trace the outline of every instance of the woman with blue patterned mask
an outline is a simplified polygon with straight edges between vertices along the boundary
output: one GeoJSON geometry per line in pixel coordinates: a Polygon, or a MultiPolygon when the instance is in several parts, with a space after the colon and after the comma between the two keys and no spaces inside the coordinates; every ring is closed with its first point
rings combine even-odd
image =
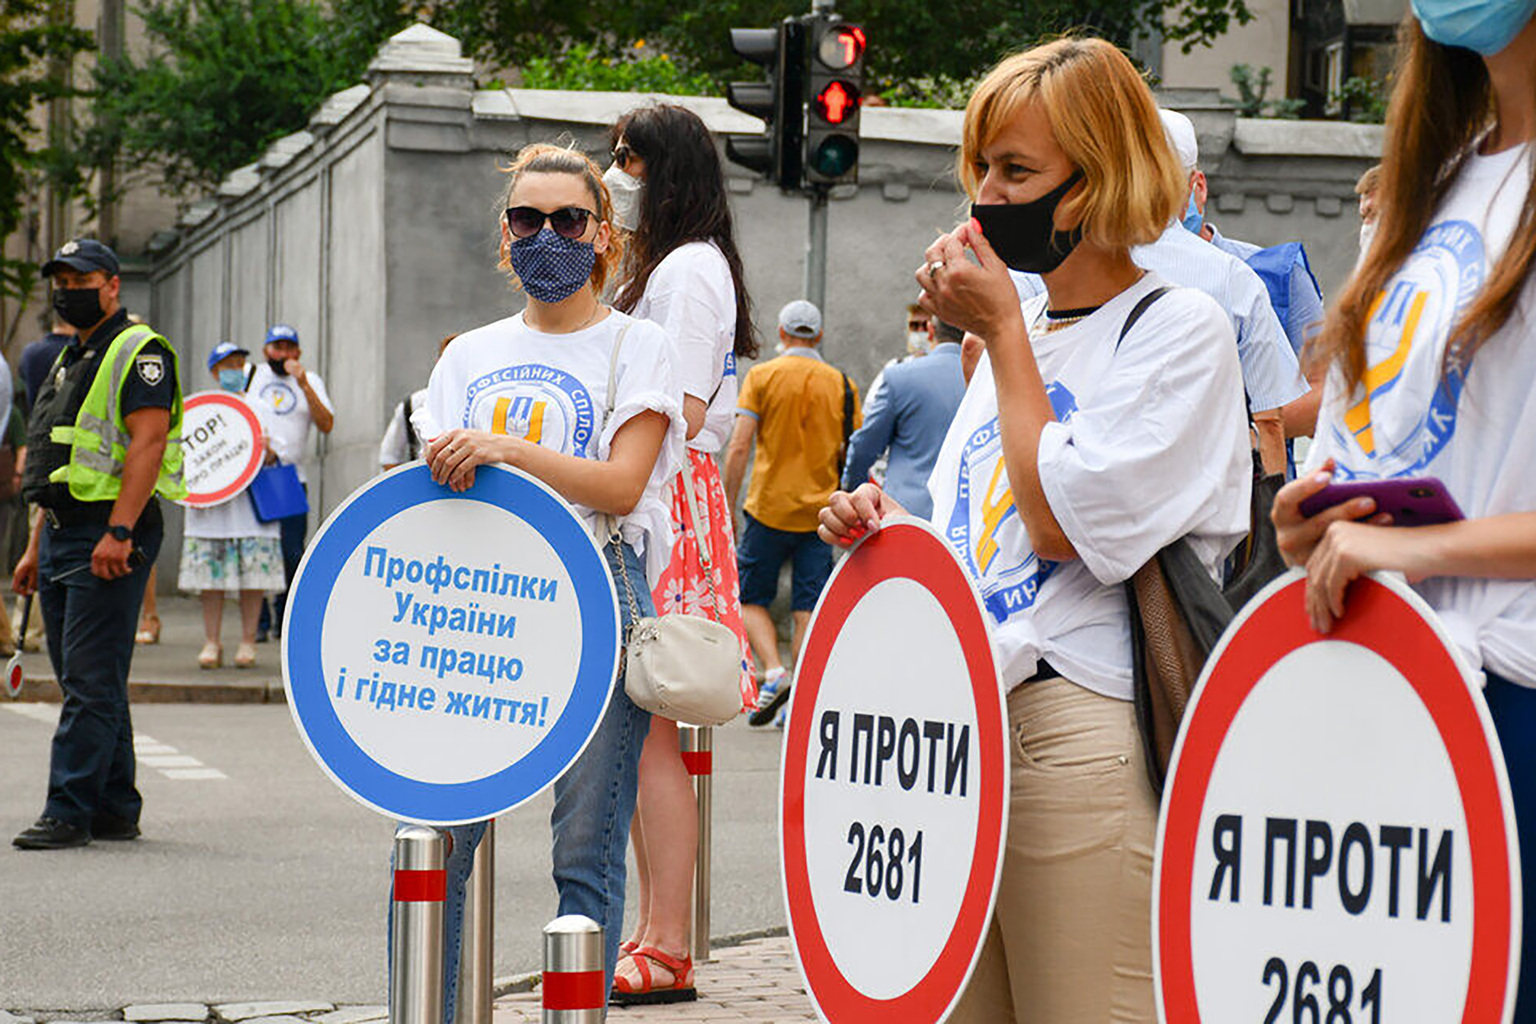
{"type": "MultiPolygon", "coordinates": [[[[669,342],[662,328],[614,309],[601,299],[621,261],[610,193],[597,166],[578,150],[540,143],[523,149],[509,168],[500,206],[500,267],[528,297],[524,310],[453,338],[431,373],[424,405],[413,417],[427,443],[424,456],[435,480],[459,492],[473,485],[479,465],[506,465],[536,477],[572,504],[602,546],[615,580],[617,601],[626,629],[634,614],[653,616],[652,583],[666,566],[674,540],[662,488],[682,463],[685,420],[669,342]]],[[[628,835],[636,803],[638,765],[650,718],[627,697],[620,671],[602,723],[579,758],[554,785],[552,859],[561,915],[582,914],[605,927],[606,981],[611,986],[622,928],[628,835]]],[[[452,828],[444,1020],[453,1020],[464,884],[484,823],[452,828]]]]}

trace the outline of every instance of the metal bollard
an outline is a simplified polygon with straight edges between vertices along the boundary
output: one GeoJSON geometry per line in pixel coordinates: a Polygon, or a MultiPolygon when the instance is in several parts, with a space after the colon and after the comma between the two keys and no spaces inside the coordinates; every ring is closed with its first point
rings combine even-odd
{"type": "Polygon", "coordinates": [[[459,967],[455,1016],[456,1024],[491,1024],[493,1002],[495,839],[495,821],[490,821],[475,854],[466,885],[465,915],[459,967]]]}
{"type": "Polygon", "coordinates": [[[542,990],[542,1024],[602,1024],[607,1000],[604,966],[604,930],[597,923],[582,915],[567,915],[554,919],[544,929],[542,990]]]}
{"type": "Polygon", "coordinates": [[[699,964],[710,959],[710,892],[712,837],[712,728],[705,726],[679,725],[679,743],[682,759],[689,774],[695,778],[698,822],[698,838],[693,896],[691,935],[692,957],[699,964]]]}
{"type": "Polygon", "coordinates": [[[446,888],[444,835],[433,829],[416,825],[399,826],[394,838],[393,917],[390,1010],[390,1024],[442,1024],[444,958],[444,903],[446,888]]]}

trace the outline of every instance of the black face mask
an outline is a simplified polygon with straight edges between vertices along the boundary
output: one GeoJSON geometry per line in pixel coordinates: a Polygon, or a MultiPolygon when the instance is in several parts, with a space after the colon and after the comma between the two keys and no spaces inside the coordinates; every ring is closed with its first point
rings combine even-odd
{"type": "Polygon", "coordinates": [[[287,360],[268,357],[267,361],[269,366],[274,373],[279,376],[288,376],[285,364],[287,360]]]}
{"type": "Polygon", "coordinates": [[[79,329],[85,329],[93,327],[103,319],[105,312],[101,305],[99,288],[80,288],[72,289],[54,288],[51,298],[52,308],[62,320],[79,329]]]}
{"type": "Polygon", "coordinates": [[[971,214],[980,223],[984,236],[997,254],[1011,269],[1040,274],[1053,272],[1067,258],[1081,240],[1082,232],[1080,226],[1066,232],[1055,230],[1054,214],[1061,200],[1082,178],[1082,172],[1076,169],[1068,179],[1045,195],[1028,203],[1006,204],[972,204],[971,214]]]}

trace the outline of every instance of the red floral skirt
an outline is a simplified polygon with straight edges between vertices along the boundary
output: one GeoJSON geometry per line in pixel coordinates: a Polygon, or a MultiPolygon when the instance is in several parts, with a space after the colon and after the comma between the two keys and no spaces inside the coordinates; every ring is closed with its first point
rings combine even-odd
{"type": "Polygon", "coordinates": [[[736,634],[742,650],[741,688],[744,710],[754,705],[757,691],[751,654],[741,613],[732,515],[727,503],[719,468],[713,458],[690,447],[687,453],[696,496],[704,514],[705,522],[699,524],[712,559],[714,608],[710,609],[710,590],[700,554],[699,540],[687,508],[687,494],[676,475],[668,484],[665,494],[671,516],[675,541],[668,566],[654,587],[653,596],[658,615],[685,613],[722,622],[736,634]]]}

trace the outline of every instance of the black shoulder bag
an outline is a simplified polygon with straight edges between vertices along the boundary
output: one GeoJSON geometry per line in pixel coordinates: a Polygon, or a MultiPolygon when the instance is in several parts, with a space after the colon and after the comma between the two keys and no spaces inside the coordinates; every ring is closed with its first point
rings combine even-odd
{"type": "MultiPolygon", "coordinates": [[[[1155,792],[1161,792],[1184,711],[1209,655],[1241,604],[1283,569],[1268,512],[1273,500],[1272,480],[1255,480],[1246,563],[1226,591],[1213,579],[1185,538],[1179,538],[1162,549],[1124,583],[1129,612],[1133,659],[1133,701],[1144,748],[1148,776],[1155,792]]],[[[1144,312],[1169,289],[1158,289],[1145,296],[1127,317],[1116,348],[1144,312]]]]}

